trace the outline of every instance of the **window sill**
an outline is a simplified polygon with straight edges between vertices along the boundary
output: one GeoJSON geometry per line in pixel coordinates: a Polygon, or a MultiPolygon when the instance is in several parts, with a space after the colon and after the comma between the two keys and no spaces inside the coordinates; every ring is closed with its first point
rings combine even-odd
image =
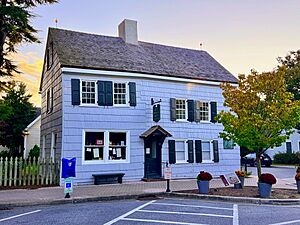
{"type": "Polygon", "coordinates": [[[205,160],[207,161],[203,161],[200,163],[205,164],[214,164],[215,162],[211,160],[205,160]]]}
{"type": "Polygon", "coordinates": [[[176,122],[183,122],[188,123],[190,121],[180,119],[176,119],[175,123],[176,122]]]}
{"type": "Polygon", "coordinates": [[[186,161],[176,161],[175,165],[178,164],[190,164],[186,161]]]}
{"type": "Polygon", "coordinates": [[[117,161],[109,160],[111,161],[96,160],[93,160],[89,161],[82,161],[82,165],[102,165],[115,164],[130,163],[129,160],[117,160],[119,161],[115,160],[117,161]]]}

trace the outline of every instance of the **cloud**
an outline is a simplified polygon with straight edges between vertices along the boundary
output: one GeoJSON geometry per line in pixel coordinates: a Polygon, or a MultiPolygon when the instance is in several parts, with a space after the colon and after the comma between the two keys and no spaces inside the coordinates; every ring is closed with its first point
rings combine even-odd
{"type": "Polygon", "coordinates": [[[20,53],[16,54],[11,57],[12,59],[18,67],[18,70],[22,73],[18,74],[15,74],[13,77],[14,80],[20,81],[25,83],[27,87],[28,91],[32,96],[31,101],[35,106],[40,106],[41,104],[41,97],[39,93],[39,86],[42,72],[43,60],[43,59],[33,52],[29,52],[25,53],[20,53]]]}

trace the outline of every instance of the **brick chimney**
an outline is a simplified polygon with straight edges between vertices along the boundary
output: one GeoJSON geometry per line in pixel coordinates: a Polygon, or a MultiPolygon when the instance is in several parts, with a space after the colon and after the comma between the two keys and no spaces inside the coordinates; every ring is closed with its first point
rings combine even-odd
{"type": "Polygon", "coordinates": [[[138,43],[137,25],[137,21],[126,19],[124,19],[119,25],[118,27],[119,37],[121,37],[126,43],[133,44],[137,45],[138,43]]]}

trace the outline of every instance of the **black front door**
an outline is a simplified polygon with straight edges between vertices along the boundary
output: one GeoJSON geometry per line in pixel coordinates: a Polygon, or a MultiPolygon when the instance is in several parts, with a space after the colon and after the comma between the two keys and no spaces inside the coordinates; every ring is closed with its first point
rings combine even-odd
{"type": "Polygon", "coordinates": [[[161,173],[161,152],[162,144],[164,139],[165,138],[160,135],[155,135],[145,139],[145,173],[144,177],[147,178],[161,178],[162,174],[161,173]]]}

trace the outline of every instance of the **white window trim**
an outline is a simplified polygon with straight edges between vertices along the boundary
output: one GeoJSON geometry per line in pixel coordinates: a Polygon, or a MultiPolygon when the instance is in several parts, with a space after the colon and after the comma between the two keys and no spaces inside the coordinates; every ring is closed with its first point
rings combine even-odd
{"type": "Polygon", "coordinates": [[[175,111],[176,109],[176,121],[179,122],[188,122],[187,118],[188,120],[188,110],[187,99],[179,98],[175,98],[175,103],[176,107],[175,111]],[[177,119],[177,107],[176,100],[184,100],[185,102],[185,119],[177,119]]]}
{"type": "Polygon", "coordinates": [[[93,79],[85,78],[87,79],[80,79],[80,106],[98,106],[98,91],[97,80],[93,79]],[[82,83],[83,81],[94,82],[95,82],[95,103],[82,103],[82,83]]]}
{"type": "MultiPolygon", "coordinates": [[[[211,160],[206,160],[202,160],[202,163],[214,163],[213,158],[214,157],[213,152],[213,140],[203,140],[199,139],[201,140],[201,144],[202,146],[202,142],[209,142],[210,144],[210,156],[211,160]]],[[[202,154],[202,159],[203,159],[203,155],[202,154]]],[[[203,154],[203,149],[202,152],[203,154]]]]}
{"type": "Polygon", "coordinates": [[[130,163],[130,158],[129,160],[130,154],[130,131],[122,130],[108,130],[90,129],[83,129],[82,132],[82,165],[87,165],[106,164],[115,164],[126,163],[130,163]],[[85,160],[85,133],[87,132],[103,132],[104,134],[104,139],[103,156],[103,160],[85,160]],[[110,132],[119,133],[126,133],[126,160],[110,160],[108,159],[109,149],[109,134],[110,132]]]}
{"type": "Polygon", "coordinates": [[[128,83],[130,82],[118,81],[111,81],[113,82],[112,86],[113,84],[113,106],[116,107],[127,107],[131,106],[129,104],[129,87],[128,83]],[[114,86],[115,83],[125,83],[126,93],[126,104],[116,104],[114,103],[115,97],[114,98],[115,93],[114,86]]]}
{"type": "Polygon", "coordinates": [[[196,101],[203,102],[207,102],[208,104],[208,120],[200,120],[200,123],[211,123],[211,103],[210,105],[211,101],[199,100],[196,101]]]}
{"type": "Polygon", "coordinates": [[[175,157],[176,155],[176,142],[184,142],[185,158],[184,160],[177,160],[177,157],[176,160],[175,164],[185,164],[189,162],[187,162],[188,158],[188,146],[187,141],[189,140],[185,139],[174,139],[175,143],[175,157]]]}

